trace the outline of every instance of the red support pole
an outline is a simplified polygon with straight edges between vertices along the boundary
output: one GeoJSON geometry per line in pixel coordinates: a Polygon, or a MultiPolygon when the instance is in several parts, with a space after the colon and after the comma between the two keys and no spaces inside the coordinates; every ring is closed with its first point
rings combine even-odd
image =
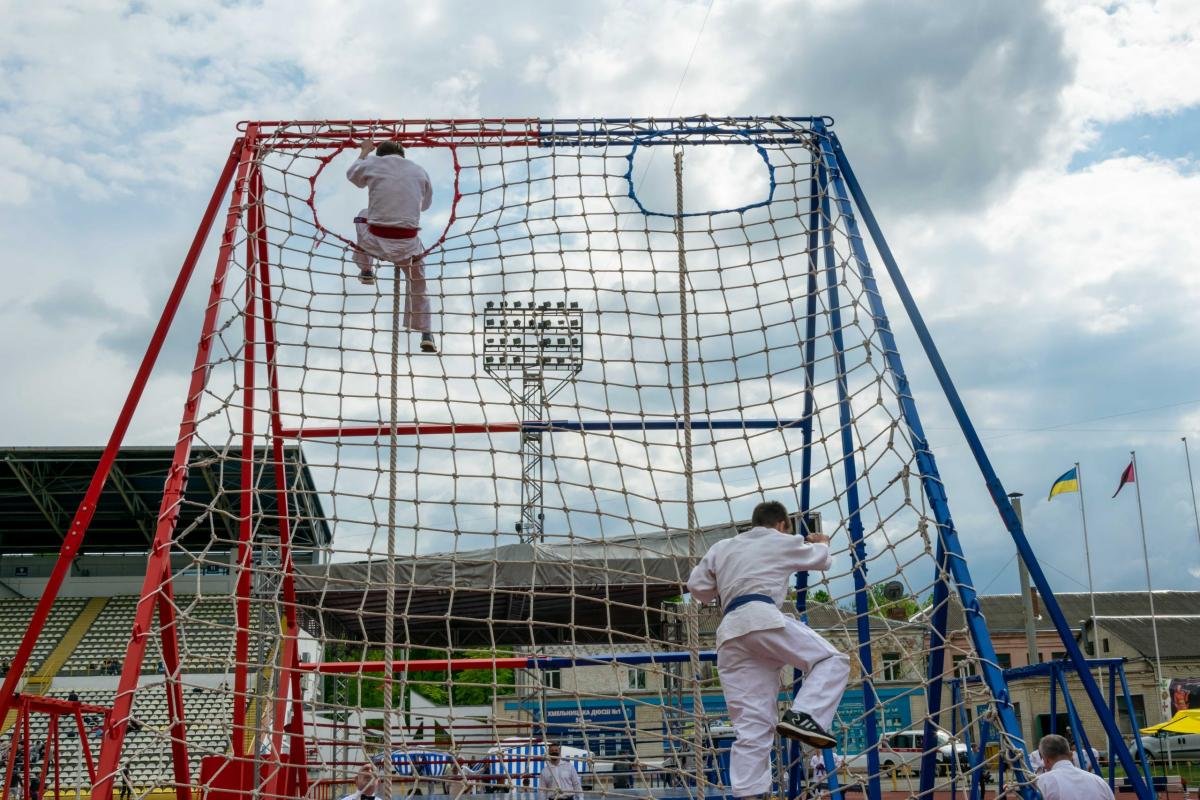
{"type": "Polygon", "coordinates": [[[187,800],[190,795],[191,775],[186,739],[186,729],[178,630],[172,584],[170,578],[169,555],[165,564],[164,578],[158,596],[158,603],[162,658],[164,665],[164,682],[170,726],[174,776],[178,800],[187,800]]]}
{"type": "MultiPolygon", "coordinates": [[[[282,687],[291,685],[298,686],[298,624],[293,561],[291,556],[289,491],[287,487],[277,369],[277,341],[271,285],[267,227],[264,214],[260,211],[255,235],[252,240],[258,246],[259,287],[262,299],[263,331],[268,382],[269,414],[271,429],[271,451],[276,489],[276,513],[279,524],[285,633],[285,645],[278,685],[282,687]]],[[[286,693],[281,690],[277,698],[273,719],[274,723],[273,752],[280,752],[287,705],[286,693]]],[[[301,708],[300,701],[293,691],[292,702],[294,708],[301,708]]],[[[298,726],[303,737],[303,717],[301,712],[298,726]]],[[[290,752],[288,762],[294,761],[295,754],[290,752]]],[[[261,194],[261,175],[257,189],[261,194]]]]}
{"type": "MultiPolygon", "coordinates": [[[[178,519],[187,473],[187,468],[202,393],[207,381],[210,351],[242,207],[247,173],[254,154],[255,131],[252,127],[240,142],[235,179],[202,328],[171,468],[166,483],[158,517],[158,523],[138,606],[131,638],[113,706],[110,724],[106,726],[99,761],[99,779],[92,791],[91,800],[112,800],[113,783],[126,731],[133,698],[143,659],[154,606],[151,600],[169,578],[172,536],[178,519]]],[[[190,800],[189,786],[177,786],[177,800],[190,800]]]]}
{"type": "Polygon", "coordinates": [[[79,734],[81,747],[88,772],[89,778],[89,782],[93,784],[96,782],[96,770],[90,747],[87,740],[86,726],[83,719],[81,711],[77,707],[74,714],[79,734]]]}
{"type": "Polygon", "coordinates": [[[292,680],[292,711],[291,734],[289,757],[294,775],[298,783],[292,796],[297,797],[306,797],[308,792],[307,747],[305,723],[303,713],[303,704],[301,674],[297,669],[291,672],[292,680]]]}
{"type": "Polygon", "coordinates": [[[238,554],[238,577],[236,587],[236,609],[234,696],[232,745],[234,754],[240,756],[246,753],[246,721],[248,682],[250,626],[250,595],[252,588],[252,566],[254,499],[254,465],[255,307],[256,300],[254,263],[259,255],[254,241],[262,226],[261,173],[256,165],[249,172],[249,196],[247,206],[247,225],[243,359],[243,391],[238,554]]]}
{"type": "Polygon", "coordinates": [[[22,741],[23,763],[22,768],[23,798],[30,798],[30,777],[32,770],[32,750],[30,746],[30,734],[29,711],[27,698],[23,698],[25,708],[21,718],[23,726],[22,741]]]}
{"type": "Polygon", "coordinates": [[[114,462],[190,280],[219,208],[231,181],[241,153],[243,140],[239,138],[234,144],[176,280],[91,481],[69,527],[57,560],[0,690],[0,720],[7,716],[19,680],[27,665],[38,637],[43,630],[54,602],[79,550],[114,462]]]}
{"type": "MultiPolygon", "coordinates": [[[[60,763],[59,728],[60,717],[58,713],[54,713],[51,717],[51,737],[54,756],[53,777],[54,775],[54,796],[57,800],[61,797],[60,776],[60,763]]],[[[43,784],[43,789],[42,793],[45,797],[45,784],[43,784]]],[[[48,751],[45,756],[48,763],[49,757],[48,751]]],[[[47,745],[47,751],[51,747],[47,745]]]]}
{"type": "Polygon", "coordinates": [[[27,708],[21,696],[17,711],[17,715],[11,735],[3,789],[3,800],[8,800],[13,782],[16,756],[19,749],[18,737],[23,727],[23,718],[27,708]]]}

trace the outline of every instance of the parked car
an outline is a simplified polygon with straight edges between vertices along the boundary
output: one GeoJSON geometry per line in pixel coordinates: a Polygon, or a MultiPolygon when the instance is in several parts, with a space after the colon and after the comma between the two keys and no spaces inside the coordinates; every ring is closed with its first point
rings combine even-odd
{"type": "MultiPolygon", "coordinates": [[[[926,749],[924,745],[924,732],[920,729],[911,729],[887,734],[881,738],[878,748],[880,769],[885,772],[900,767],[906,767],[913,773],[919,772],[921,761],[926,749]]],[[[968,763],[967,747],[963,742],[955,740],[946,732],[940,729],[935,732],[937,740],[936,755],[939,771],[948,768],[952,758],[957,757],[960,769],[965,769],[968,763]]],[[[848,768],[853,772],[864,773],[868,771],[868,749],[848,758],[846,762],[848,768]]]]}
{"type": "MultiPolygon", "coordinates": [[[[1169,749],[1171,759],[1193,760],[1200,758],[1200,734],[1170,734],[1163,736],[1142,736],[1141,741],[1149,759],[1167,761],[1169,749]]],[[[1136,742],[1131,740],[1129,746],[1132,753],[1136,756],[1136,742]]]]}

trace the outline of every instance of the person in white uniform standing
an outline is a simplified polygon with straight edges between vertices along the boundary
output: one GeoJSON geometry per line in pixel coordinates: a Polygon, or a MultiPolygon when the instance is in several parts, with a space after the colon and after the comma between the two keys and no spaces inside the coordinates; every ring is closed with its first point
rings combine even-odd
{"type": "Polygon", "coordinates": [[[1106,781],[1098,775],[1081,769],[1073,764],[1070,743],[1062,736],[1051,734],[1042,738],[1038,748],[1045,765],[1045,771],[1036,776],[1036,785],[1044,800],[1114,800],[1114,793],[1106,781]]]}
{"type": "Polygon", "coordinates": [[[725,613],[716,633],[718,671],[731,721],[737,733],[730,758],[730,779],[735,797],[746,798],[768,793],[771,784],[770,755],[775,733],[824,749],[837,743],[829,729],[847,683],[850,660],[802,622],[784,615],[779,607],[787,595],[789,578],[797,571],[830,569],[832,563],[828,537],[819,533],[795,536],[785,506],[770,500],[754,507],[751,530],[714,544],[692,571],[687,586],[694,599],[705,603],[719,599],[725,613]],[[805,678],[789,710],[778,716],[780,672],[786,665],[802,670],[805,678]]]}
{"type": "Polygon", "coordinates": [[[423,260],[424,246],[419,236],[421,212],[429,209],[432,201],[431,181],[426,171],[419,165],[405,158],[403,146],[393,141],[382,142],[377,147],[369,140],[360,144],[359,158],[348,168],[347,177],[355,186],[368,189],[368,206],[355,217],[358,244],[353,257],[360,271],[359,280],[368,285],[376,281],[372,259],[392,262],[405,277],[407,286],[403,324],[406,329],[421,332],[421,351],[435,353],[437,348],[433,335],[423,260]]]}
{"type": "Polygon", "coordinates": [[[546,758],[539,776],[538,785],[538,800],[582,800],[582,786],[580,777],[572,762],[561,758],[561,746],[555,742],[547,746],[546,758]]]}

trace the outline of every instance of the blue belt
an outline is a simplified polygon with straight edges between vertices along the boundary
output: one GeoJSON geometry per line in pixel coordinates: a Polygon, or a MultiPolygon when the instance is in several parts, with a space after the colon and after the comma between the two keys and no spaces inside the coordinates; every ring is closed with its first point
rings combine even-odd
{"type": "Polygon", "coordinates": [[[775,605],[775,601],[771,596],[764,594],[753,593],[741,595],[736,597],[728,604],[724,607],[723,614],[729,614],[734,610],[744,605],[755,602],[763,602],[775,605]]]}

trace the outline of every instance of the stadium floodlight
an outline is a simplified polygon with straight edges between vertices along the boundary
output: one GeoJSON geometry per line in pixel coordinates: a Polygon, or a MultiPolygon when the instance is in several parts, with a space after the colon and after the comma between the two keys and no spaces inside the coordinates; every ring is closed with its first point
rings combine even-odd
{"type": "Polygon", "coordinates": [[[514,528],[523,542],[542,541],[544,523],[543,490],[544,463],[542,438],[549,402],[583,367],[583,314],[577,302],[500,299],[486,302],[482,315],[483,331],[482,365],[485,372],[503,385],[517,405],[522,425],[520,436],[521,470],[521,516],[514,528]]]}

